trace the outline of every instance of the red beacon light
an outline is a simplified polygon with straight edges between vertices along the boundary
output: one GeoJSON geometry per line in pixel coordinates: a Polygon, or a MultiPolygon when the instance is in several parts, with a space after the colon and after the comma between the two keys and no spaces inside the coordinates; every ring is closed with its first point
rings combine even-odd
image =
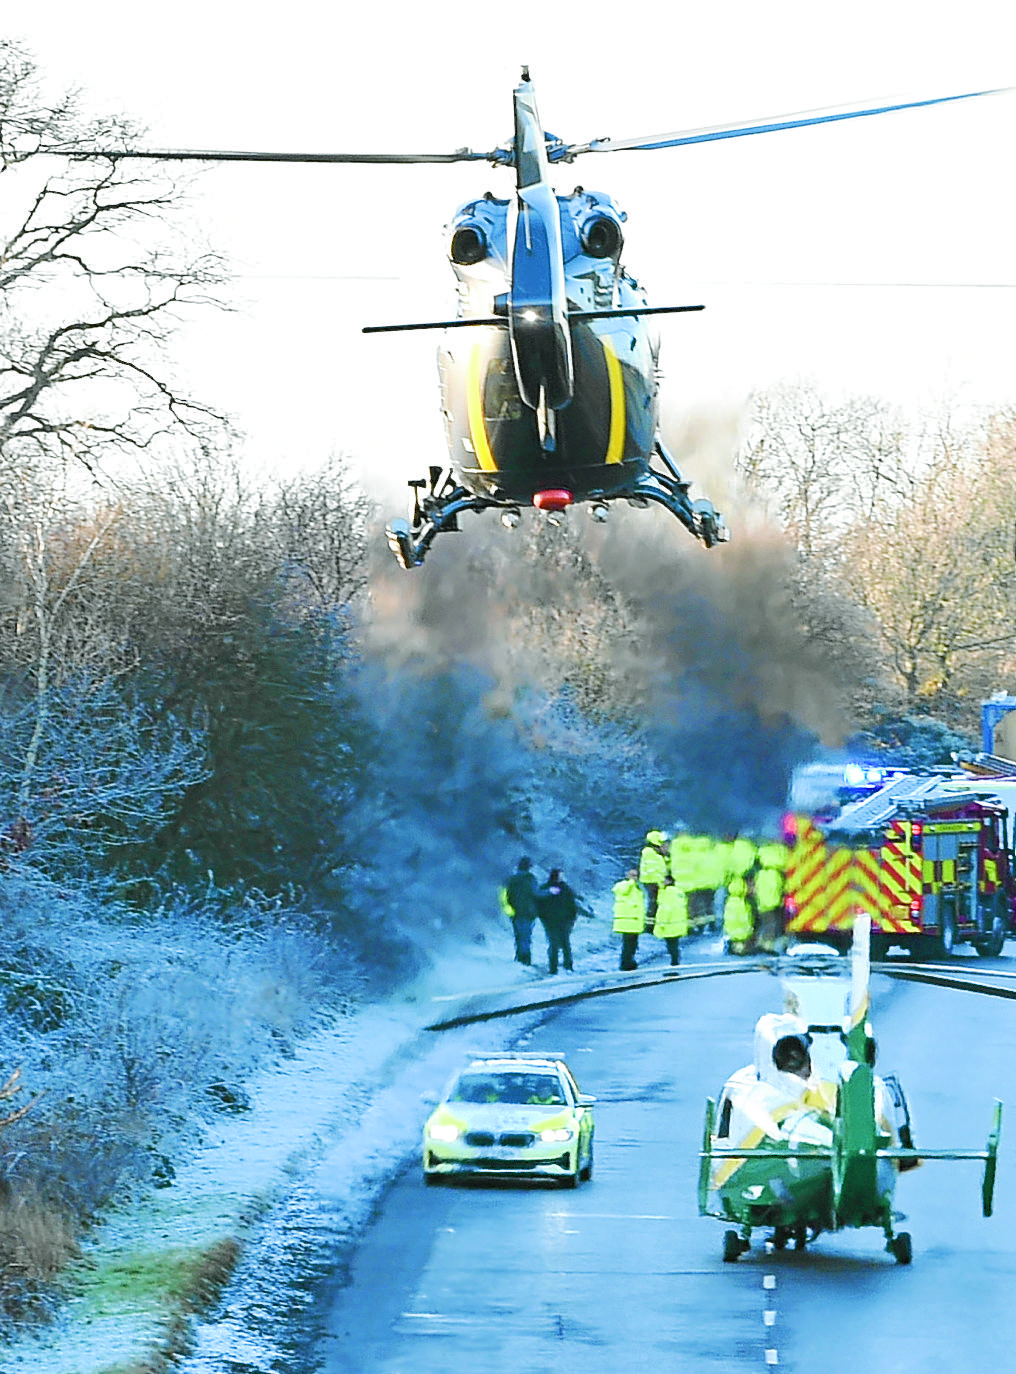
{"type": "Polygon", "coordinates": [[[537,509],[547,512],[561,512],[573,503],[573,494],[565,489],[550,489],[533,494],[533,504],[537,509]]]}

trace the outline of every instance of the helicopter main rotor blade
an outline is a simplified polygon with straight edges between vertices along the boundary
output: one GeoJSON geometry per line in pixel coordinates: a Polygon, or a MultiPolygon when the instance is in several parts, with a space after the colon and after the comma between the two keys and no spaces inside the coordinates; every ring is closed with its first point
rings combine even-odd
{"type": "Polygon", "coordinates": [[[327,153],[230,150],[116,149],[63,149],[53,146],[39,151],[78,160],[97,157],[113,159],[142,159],[172,161],[261,162],[311,164],[447,164],[471,161],[503,161],[503,153],[499,150],[483,153],[464,148],[451,153],[327,153]]]}
{"type": "MultiPolygon", "coordinates": [[[[652,150],[721,140],[864,117],[1012,92],[1012,86],[912,101],[822,109],[766,119],[747,121],[667,134],[623,139],[604,138],[581,144],[566,144],[557,139],[549,139],[546,154],[548,162],[571,161],[581,154],[633,150],[652,150]]],[[[511,143],[486,152],[463,148],[447,153],[369,153],[277,152],[262,150],[97,148],[89,149],[42,145],[37,152],[77,160],[92,158],[219,162],[260,162],[306,164],[448,164],[484,161],[496,166],[513,166],[516,160],[516,149],[511,143]]]]}
{"type": "Polygon", "coordinates": [[[898,103],[887,103],[857,107],[833,107],[772,118],[739,122],[674,133],[617,140],[606,138],[579,145],[571,145],[550,156],[555,160],[569,160],[581,154],[633,150],[648,150],[689,145],[829,123],[1005,93],[1015,88],[1007,87],[898,103]]]}

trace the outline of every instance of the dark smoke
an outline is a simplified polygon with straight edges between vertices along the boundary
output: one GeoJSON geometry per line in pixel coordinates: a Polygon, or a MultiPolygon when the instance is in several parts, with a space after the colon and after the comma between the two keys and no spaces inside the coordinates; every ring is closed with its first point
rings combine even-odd
{"type": "Polygon", "coordinates": [[[420,932],[497,920],[496,886],[525,851],[542,867],[561,865],[588,895],[607,892],[616,870],[629,861],[647,827],[677,821],[716,833],[770,829],[784,802],[792,767],[813,752],[817,738],[843,731],[844,695],[838,673],[802,632],[792,600],[792,551],[749,506],[732,511],[733,543],[706,552],[663,510],[635,511],[618,502],[606,527],[594,527],[577,508],[564,531],[550,528],[534,512],[510,533],[491,515],[465,518],[462,533],[438,539],[423,568],[406,575],[395,567],[380,539],[372,575],[361,698],[383,743],[373,763],[374,840],[400,876],[393,888],[374,897],[399,929],[420,932]]]}

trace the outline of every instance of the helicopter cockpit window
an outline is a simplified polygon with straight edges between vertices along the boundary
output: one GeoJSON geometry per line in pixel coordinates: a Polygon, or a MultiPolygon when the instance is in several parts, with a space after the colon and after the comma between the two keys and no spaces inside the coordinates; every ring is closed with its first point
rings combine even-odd
{"type": "Polygon", "coordinates": [[[725,1138],[729,1137],[732,1111],[732,1102],[730,1098],[724,1097],[721,1105],[716,1133],[717,1138],[725,1138]]]}
{"type": "Polygon", "coordinates": [[[484,390],[484,416],[487,421],[508,420],[519,420],[522,416],[523,405],[518,389],[513,368],[509,359],[493,359],[489,365],[484,390]]]}

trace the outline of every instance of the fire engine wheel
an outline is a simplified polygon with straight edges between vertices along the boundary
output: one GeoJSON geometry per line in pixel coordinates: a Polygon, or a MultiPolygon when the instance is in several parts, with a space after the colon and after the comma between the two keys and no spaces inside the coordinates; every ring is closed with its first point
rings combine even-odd
{"type": "Polygon", "coordinates": [[[941,956],[949,957],[954,953],[956,942],[957,931],[955,910],[943,905],[941,920],[940,932],[937,942],[937,953],[941,956]]]}
{"type": "Polygon", "coordinates": [[[981,957],[997,958],[1002,952],[1006,936],[1006,923],[1000,905],[996,902],[991,909],[990,932],[974,946],[981,957]]]}

